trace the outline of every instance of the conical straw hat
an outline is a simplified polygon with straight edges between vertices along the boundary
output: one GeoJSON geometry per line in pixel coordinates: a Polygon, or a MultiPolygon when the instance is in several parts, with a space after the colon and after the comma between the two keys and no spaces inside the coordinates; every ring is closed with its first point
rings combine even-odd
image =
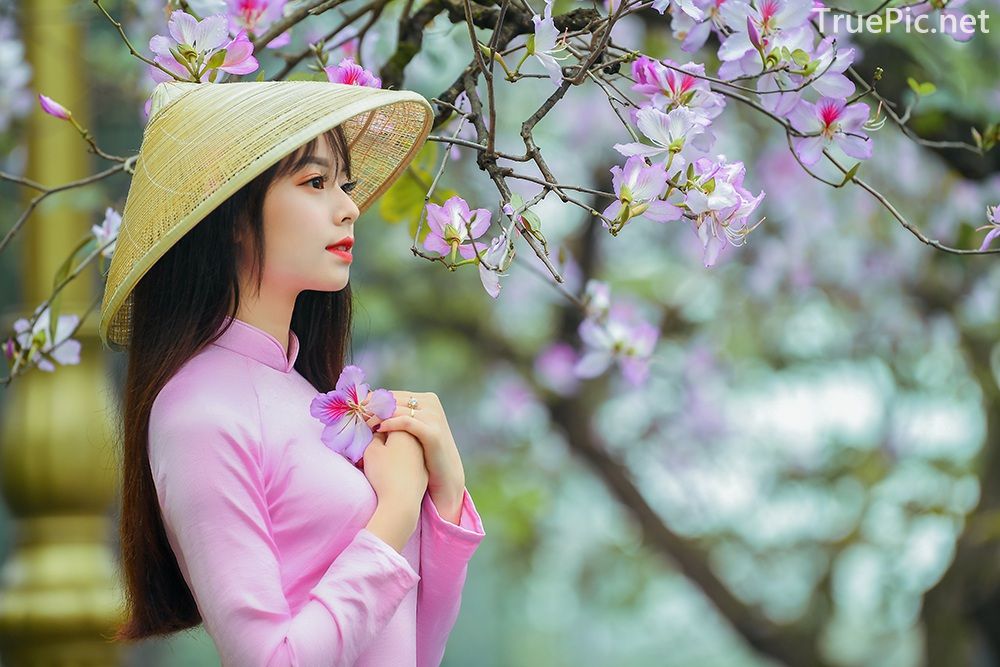
{"type": "Polygon", "coordinates": [[[151,266],[190,229],[226,199],[278,161],[319,134],[342,124],[349,148],[353,176],[359,181],[350,194],[361,212],[390,187],[415,156],[429,134],[434,112],[427,100],[416,92],[316,81],[278,81],[215,83],[171,82],[160,83],[153,92],[150,113],[126,201],[104,293],[99,330],[102,341],[109,347],[126,348],[131,337],[132,289],[151,266]]]}

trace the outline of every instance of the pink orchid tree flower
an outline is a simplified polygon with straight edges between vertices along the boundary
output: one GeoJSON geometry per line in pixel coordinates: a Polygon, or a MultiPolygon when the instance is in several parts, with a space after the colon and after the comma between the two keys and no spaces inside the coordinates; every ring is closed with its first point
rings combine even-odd
{"type": "Polygon", "coordinates": [[[611,305],[610,294],[610,285],[606,282],[592,278],[587,281],[582,299],[584,306],[585,318],[600,320],[606,317],[609,311],[611,305]]]}
{"type": "Polygon", "coordinates": [[[834,98],[847,98],[855,92],[855,84],[842,73],[854,62],[855,48],[844,49],[836,48],[834,37],[826,37],[817,44],[808,62],[804,66],[795,65],[765,74],[757,80],[758,97],[762,107],[778,116],[787,117],[802,99],[804,82],[810,80],[809,86],[822,96],[834,98]]]}
{"type": "Polygon", "coordinates": [[[985,229],[990,229],[980,246],[979,251],[983,251],[987,249],[993,240],[1000,235],[1000,205],[995,206],[988,206],[986,210],[988,220],[990,224],[979,227],[976,231],[981,231],[985,229]]]}
{"type": "Polygon", "coordinates": [[[396,407],[394,395],[387,389],[370,390],[362,369],[355,365],[348,365],[341,372],[334,390],[315,396],[310,405],[310,414],[326,425],[321,435],[321,439],[327,447],[356,464],[362,459],[366,448],[374,439],[374,432],[366,422],[374,415],[384,420],[392,416],[396,407]]]}
{"type": "Polygon", "coordinates": [[[694,163],[696,176],[686,193],[685,205],[694,216],[694,230],[703,246],[703,262],[706,268],[713,266],[726,243],[737,246],[743,245],[748,234],[759,225],[762,220],[749,227],[746,222],[765,195],[763,191],[755,197],[743,185],[745,168],[742,162],[730,163],[703,158],[694,163]]]}
{"type": "MultiPolygon", "coordinates": [[[[155,34],[150,40],[149,47],[156,55],[153,61],[183,79],[202,82],[215,79],[218,69],[233,74],[245,74],[255,71],[260,66],[253,55],[253,46],[243,29],[233,39],[229,36],[226,16],[221,14],[209,16],[199,21],[182,10],[175,10],[167,24],[170,37],[155,34]],[[218,53],[223,53],[221,60],[218,53]]],[[[157,68],[151,67],[148,72],[157,83],[172,80],[169,75],[157,68]]]]}
{"type": "Polygon", "coordinates": [[[91,232],[98,246],[103,248],[101,252],[102,256],[109,258],[113,255],[122,219],[121,215],[111,207],[106,207],[105,216],[101,225],[92,225],[91,232]]]}
{"type": "Polygon", "coordinates": [[[711,148],[716,138],[707,128],[712,121],[686,107],[678,107],[666,113],[652,106],[644,106],[634,111],[633,116],[638,128],[646,138],[651,141],[652,145],[635,142],[626,144],[614,144],[614,149],[626,156],[654,157],[666,154],[666,174],[669,178],[684,168],[689,160],[701,156],[711,148]]]}
{"type": "Polygon", "coordinates": [[[667,111],[683,106],[710,119],[717,117],[725,108],[725,100],[722,95],[711,91],[708,81],[695,75],[705,76],[705,65],[692,62],[681,65],[669,59],[658,61],[643,55],[632,62],[632,74],[636,81],[631,89],[647,96],[654,107],[667,111]]]}
{"type": "MultiPolygon", "coordinates": [[[[230,34],[235,34],[241,31],[249,33],[256,37],[265,34],[272,24],[282,18],[286,0],[227,0],[227,13],[228,27],[230,34]]],[[[288,45],[291,38],[291,31],[287,30],[270,41],[265,47],[273,49],[288,45]]]]}
{"type": "MultiPolygon", "coordinates": [[[[683,212],[678,206],[660,198],[667,186],[668,176],[663,165],[659,163],[647,166],[642,158],[634,155],[627,160],[624,167],[617,165],[611,168],[613,188],[617,197],[601,214],[613,221],[615,230],[619,229],[634,218],[643,217],[662,223],[679,219],[683,212]]],[[[607,221],[602,219],[603,227],[611,229],[607,221]]]]}
{"type": "Polygon", "coordinates": [[[736,76],[758,74],[762,70],[761,55],[751,40],[750,30],[754,29],[754,39],[759,42],[765,54],[785,46],[792,51],[796,49],[811,50],[813,39],[812,27],[808,20],[813,10],[813,0],[728,0],[720,10],[725,24],[732,32],[724,40],[719,49],[718,56],[723,62],[718,71],[720,76],[728,79],[736,76]]]}
{"type": "MultiPolygon", "coordinates": [[[[54,372],[55,367],[50,358],[62,365],[75,365],[80,363],[81,342],[70,337],[79,322],[79,315],[60,315],[53,332],[51,325],[51,312],[49,306],[39,306],[34,313],[36,319],[33,328],[28,318],[20,318],[13,323],[17,345],[20,351],[27,351],[27,362],[36,362],[39,369],[46,372],[54,372]]],[[[17,353],[12,351],[11,358],[17,353]]]]}
{"type": "Polygon", "coordinates": [[[354,62],[352,58],[344,58],[341,62],[334,66],[323,67],[329,82],[371,87],[376,88],[381,88],[381,79],[354,62]]]}
{"type": "Polygon", "coordinates": [[[872,156],[873,143],[863,129],[869,118],[870,108],[865,102],[846,105],[845,100],[823,97],[815,104],[802,100],[789,114],[789,121],[794,129],[813,136],[792,137],[793,145],[796,154],[806,167],[815,164],[820,158],[824,149],[831,145],[837,146],[848,156],[864,161],[872,156]]]}
{"type": "Polygon", "coordinates": [[[681,41],[680,49],[687,53],[697,52],[706,42],[711,33],[715,32],[720,42],[724,40],[727,32],[724,32],[725,24],[722,18],[721,7],[730,0],[693,0],[693,4],[702,11],[702,19],[694,19],[687,12],[673,13],[671,24],[674,38],[681,41]]]}
{"type": "Polygon", "coordinates": [[[532,20],[535,27],[534,33],[528,36],[526,53],[515,69],[516,72],[527,57],[534,56],[548,73],[551,81],[557,86],[561,84],[563,78],[559,61],[568,58],[569,53],[557,58],[554,54],[562,52],[567,48],[565,38],[558,33],[551,15],[551,7],[553,0],[546,0],[542,16],[533,15],[532,20]]]}
{"type": "Polygon", "coordinates": [[[67,109],[51,98],[42,94],[38,94],[38,98],[40,105],[44,112],[54,117],[64,120],[69,120],[72,114],[67,109]]]}
{"type": "Polygon", "coordinates": [[[691,0],[654,0],[651,7],[662,15],[669,7],[673,7],[677,11],[671,12],[674,16],[679,11],[694,20],[701,20],[704,16],[704,11],[691,0]]]}
{"type": "Polygon", "coordinates": [[[579,333],[585,345],[585,351],[574,367],[574,373],[581,378],[594,378],[605,372],[613,362],[617,363],[625,379],[634,387],[644,383],[648,376],[650,359],[659,336],[659,329],[647,322],[626,316],[626,310],[614,307],[604,323],[588,318],[580,323],[579,333]]]}
{"type": "Polygon", "coordinates": [[[488,246],[478,242],[475,249],[470,241],[480,238],[490,226],[492,214],[489,210],[482,208],[471,210],[467,202],[456,194],[441,205],[430,202],[426,204],[427,219],[430,230],[424,241],[424,249],[446,255],[450,253],[453,261],[456,252],[466,259],[471,259],[476,256],[476,249],[483,251],[488,246]]]}
{"type": "Polygon", "coordinates": [[[481,281],[486,292],[494,299],[498,297],[501,289],[500,278],[505,275],[516,253],[512,242],[505,231],[493,239],[485,251],[480,249],[482,256],[478,266],[481,281]],[[497,267],[496,271],[488,267],[497,267]]]}

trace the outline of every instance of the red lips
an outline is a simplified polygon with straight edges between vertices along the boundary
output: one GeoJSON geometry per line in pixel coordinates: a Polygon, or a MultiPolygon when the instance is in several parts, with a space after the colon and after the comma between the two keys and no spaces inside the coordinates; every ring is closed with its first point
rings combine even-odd
{"type": "Polygon", "coordinates": [[[353,237],[345,237],[345,238],[333,244],[327,246],[326,249],[330,250],[335,248],[342,249],[349,253],[354,244],[354,240],[353,237]]]}

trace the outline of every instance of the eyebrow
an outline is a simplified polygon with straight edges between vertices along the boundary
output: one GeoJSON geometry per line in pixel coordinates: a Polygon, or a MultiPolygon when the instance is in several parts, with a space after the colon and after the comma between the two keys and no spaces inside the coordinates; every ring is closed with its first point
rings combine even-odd
{"type": "Polygon", "coordinates": [[[332,165],[326,159],[312,155],[306,155],[299,159],[293,169],[297,171],[309,165],[314,165],[330,169],[332,165]]]}
{"type": "Polygon", "coordinates": [[[310,165],[315,165],[326,169],[332,171],[330,162],[324,158],[312,154],[303,156],[296,161],[292,168],[292,172],[296,173],[310,165]]]}

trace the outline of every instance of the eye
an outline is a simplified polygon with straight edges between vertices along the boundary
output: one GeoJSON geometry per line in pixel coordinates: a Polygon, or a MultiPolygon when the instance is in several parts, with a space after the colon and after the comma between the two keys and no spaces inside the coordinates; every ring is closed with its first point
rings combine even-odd
{"type": "Polygon", "coordinates": [[[324,184],[328,181],[327,177],[323,176],[318,176],[309,180],[308,183],[312,184],[312,183],[316,181],[320,181],[324,184]]]}
{"type": "Polygon", "coordinates": [[[346,192],[350,192],[357,186],[358,180],[356,179],[345,183],[341,188],[346,192]]]}

